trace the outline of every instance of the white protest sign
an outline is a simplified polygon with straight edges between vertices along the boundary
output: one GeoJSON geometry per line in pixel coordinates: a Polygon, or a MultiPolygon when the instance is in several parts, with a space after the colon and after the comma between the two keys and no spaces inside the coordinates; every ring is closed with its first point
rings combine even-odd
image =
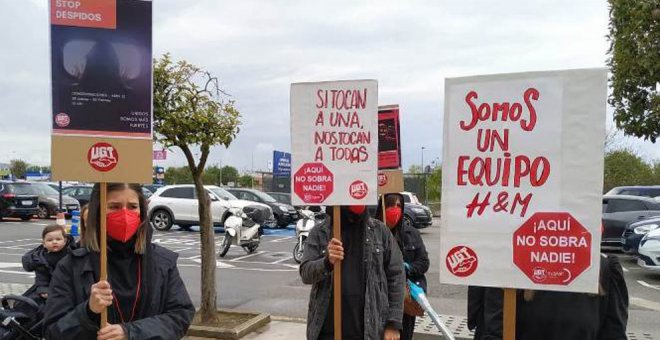
{"type": "Polygon", "coordinates": [[[375,204],[377,200],[378,140],[377,128],[378,124],[378,89],[376,80],[357,80],[310,83],[296,83],[291,85],[292,185],[293,190],[292,205],[334,205],[375,204]]]}
{"type": "Polygon", "coordinates": [[[607,74],[605,69],[574,70],[494,75],[447,79],[445,85],[445,99],[440,277],[441,283],[596,293],[598,289],[600,240],[607,74]]]}

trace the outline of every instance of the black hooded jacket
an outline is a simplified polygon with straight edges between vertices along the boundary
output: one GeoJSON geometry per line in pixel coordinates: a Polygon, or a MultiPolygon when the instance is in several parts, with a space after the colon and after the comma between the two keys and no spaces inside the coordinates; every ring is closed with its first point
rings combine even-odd
{"type": "MultiPolygon", "coordinates": [[[[628,315],[628,293],[622,269],[618,257],[601,257],[600,284],[601,293],[597,294],[590,294],[548,291],[535,291],[532,301],[525,301],[522,290],[518,290],[517,299],[516,339],[553,340],[625,340],[628,315]]],[[[470,329],[477,328],[474,340],[502,340],[502,319],[503,291],[499,288],[470,287],[468,299],[468,322],[470,329]]]]}
{"type": "MultiPolygon", "coordinates": [[[[402,195],[396,194],[386,194],[386,196],[395,195],[400,196],[402,213],[401,218],[398,223],[394,228],[390,229],[395,237],[403,256],[404,262],[408,264],[409,268],[406,272],[406,278],[412,281],[421,287],[426,293],[427,289],[427,281],[425,275],[429,268],[430,264],[429,258],[422,238],[418,230],[411,226],[406,226],[403,222],[404,200],[402,195]]],[[[384,221],[383,216],[383,201],[379,200],[378,209],[376,215],[379,220],[384,221]]]]}
{"type": "Polygon", "coordinates": [[[63,249],[56,253],[49,253],[43,245],[37,247],[23,255],[22,260],[22,264],[25,271],[30,272],[35,271],[35,283],[28,291],[25,295],[31,298],[35,299],[41,294],[48,293],[48,289],[51,279],[52,274],[56,267],[57,263],[74,249],[76,248],[75,241],[71,235],[67,235],[67,243],[63,249]]]}
{"type": "MultiPolygon", "coordinates": [[[[109,251],[108,256],[108,276],[120,306],[125,321],[123,325],[128,339],[178,339],[184,336],[193,318],[195,310],[177,268],[177,254],[150,242],[152,230],[149,230],[147,250],[144,254],[139,256],[139,261],[127,261],[126,257],[119,259],[109,251]],[[140,263],[141,277],[140,293],[134,320],[129,322],[131,309],[135,300],[136,287],[137,263],[140,263]],[[127,264],[122,272],[117,272],[123,264],[127,264]]],[[[88,302],[92,284],[99,281],[99,254],[84,248],[75,250],[61,261],[53,275],[50,287],[50,295],[45,308],[44,331],[46,339],[96,339],[99,328],[99,316],[89,311],[88,302]]],[[[108,307],[109,324],[121,323],[117,307],[108,307]]]]}

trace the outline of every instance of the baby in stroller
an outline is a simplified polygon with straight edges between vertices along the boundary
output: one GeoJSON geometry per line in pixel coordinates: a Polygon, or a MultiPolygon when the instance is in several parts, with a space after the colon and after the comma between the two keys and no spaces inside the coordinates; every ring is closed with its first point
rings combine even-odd
{"type": "Polygon", "coordinates": [[[52,273],[60,260],[75,248],[75,242],[72,236],[66,234],[64,227],[57,225],[49,225],[42,231],[42,244],[26,253],[22,258],[22,263],[25,270],[29,272],[35,271],[35,283],[21,296],[14,296],[10,295],[3,297],[0,301],[3,308],[0,312],[0,321],[3,327],[0,328],[0,340],[19,339],[39,339],[41,331],[42,310],[48,297],[48,287],[50,283],[52,273]]]}

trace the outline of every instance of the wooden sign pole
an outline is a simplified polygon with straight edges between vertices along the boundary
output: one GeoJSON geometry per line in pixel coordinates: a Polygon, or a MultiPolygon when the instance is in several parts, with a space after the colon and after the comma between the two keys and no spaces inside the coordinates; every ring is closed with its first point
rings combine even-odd
{"type": "Polygon", "coordinates": [[[503,340],[515,340],[516,331],[516,289],[506,288],[504,290],[503,327],[503,340]]]}
{"type": "Polygon", "coordinates": [[[382,213],[382,221],[385,225],[387,223],[386,220],[386,215],[385,198],[385,194],[383,194],[381,195],[382,213]]]}
{"type": "MultiPolygon", "coordinates": [[[[342,324],[341,301],[341,261],[335,261],[333,270],[334,308],[334,340],[342,340],[342,324]]],[[[340,206],[335,206],[333,210],[333,237],[341,241],[341,219],[340,206]]]]}
{"type": "MultiPolygon", "coordinates": [[[[106,224],[107,206],[107,183],[103,181],[100,185],[100,255],[100,281],[107,281],[107,228],[106,224]]],[[[107,326],[107,308],[104,308],[101,314],[100,323],[101,329],[107,326]]]]}

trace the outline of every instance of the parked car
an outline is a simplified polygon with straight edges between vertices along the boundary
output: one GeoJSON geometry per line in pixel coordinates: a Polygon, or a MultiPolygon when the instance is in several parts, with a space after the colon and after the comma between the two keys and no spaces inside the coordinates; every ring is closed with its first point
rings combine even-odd
{"type": "Polygon", "coordinates": [[[81,207],[88,204],[91,194],[93,186],[89,185],[75,185],[67,187],[62,190],[63,195],[66,195],[72,197],[78,201],[81,207]]]}
{"type": "Polygon", "coordinates": [[[603,232],[601,246],[611,246],[619,248],[622,247],[622,238],[627,224],[656,216],[660,216],[660,203],[654,199],[640,196],[618,195],[605,195],[603,199],[602,209],[603,213],[602,219],[603,227],[603,232]]]}
{"type": "Polygon", "coordinates": [[[266,192],[266,194],[267,194],[274,198],[277,202],[289,205],[291,205],[291,194],[287,193],[277,192],[266,192]]]}
{"type": "Polygon", "coordinates": [[[4,217],[18,217],[24,220],[30,220],[38,211],[38,204],[39,200],[37,191],[30,183],[22,182],[0,181],[0,221],[4,217]]]}
{"type": "Polygon", "coordinates": [[[284,204],[279,202],[274,198],[266,193],[262,192],[258,190],[242,188],[229,188],[227,190],[239,199],[266,204],[271,208],[276,219],[278,227],[285,227],[296,222],[299,218],[298,212],[294,207],[289,204],[284,204]]]}
{"type": "Polygon", "coordinates": [[[150,184],[148,185],[144,185],[143,187],[147,189],[152,193],[154,193],[159,189],[162,187],[166,186],[162,184],[150,184]]]}
{"type": "Polygon", "coordinates": [[[624,253],[637,254],[641,239],[650,231],[660,228],[660,216],[638,221],[634,221],[627,224],[621,239],[624,253]]]}
{"type": "MultiPolygon", "coordinates": [[[[194,186],[190,185],[176,185],[166,186],[159,189],[151,196],[149,203],[149,211],[148,215],[154,228],[161,231],[167,231],[175,224],[179,225],[182,229],[188,229],[194,225],[199,225],[198,201],[194,186]]],[[[256,206],[266,211],[266,220],[265,225],[271,227],[275,226],[276,222],[270,207],[264,204],[248,201],[240,200],[222,188],[209,185],[204,187],[211,198],[211,203],[212,221],[215,226],[222,226],[224,222],[230,215],[229,208],[243,208],[246,206],[256,206]]]]}
{"type": "Polygon", "coordinates": [[[408,226],[412,226],[418,229],[425,228],[432,225],[432,214],[431,209],[421,204],[417,197],[414,193],[408,192],[402,192],[399,194],[403,195],[404,201],[404,223],[408,225],[408,226]]]}
{"type": "Polygon", "coordinates": [[[660,197],[660,186],[623,186],[619,187],[616,187],[607,192],[605,195],[609,196],[610,195],[623,195],[638,196],[649,197],[653,198],[660,197]]]}
{"type": "Polygon", "coordinates": [[[643,268],[650,271],[660,273],[660,228],[656,228],[645,235],[640,242],[638,260],[638,265],[643,268]]]}
{"type": "Polygon", "coordinates": [[[146,199],[150,199],[150,198],[153,194],[153,192],[144,186],[142,188],[142,193],[145,198],[146,199]]]}
{"type": "MultiPolygon", "coordinates": [[[[37,217],[41,219],[46,219],[51,216],[56,215],[60,207],[60,198],[59,200],[60,193],[48,184],[44,183],[33,182],[32,184],[39,196],[39,200],[37,217]]],[[[62,194],[62,208],[67,215],[76,210],[80,210],[80,205],[77,200],[67,195],[62,194]]]]}

